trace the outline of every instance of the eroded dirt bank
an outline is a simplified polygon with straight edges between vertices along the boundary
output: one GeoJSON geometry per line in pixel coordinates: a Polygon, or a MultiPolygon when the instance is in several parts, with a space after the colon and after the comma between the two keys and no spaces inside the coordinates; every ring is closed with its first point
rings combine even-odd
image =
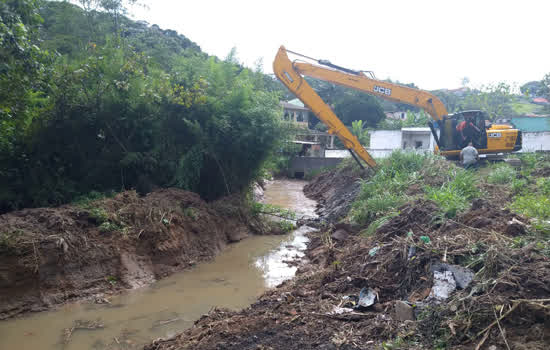
{"type": "Polygon", "coordinates": [[[360,180],[366,178],[368,173],[360,171],[351,165],[348,165],[343,167],[339,167],[331,171],[323,172],[311,180],[304,188],[304,192],[306,196],[317,201],[317,209],[316,211],[319,216],[319,220],[332,223],[336,222],[347,214],[352,203],[360,192],[360,180]]]}
{"type": "Polygon", "coordinates": [[[123,192],[112,198],[78,205],[24,210],[0,215],[0,320],[31,311],[39,311],[69,301],[141,286],[205,260],[209,260],[230,242],[241,240],[251,233],[261,233],[267,229],[240,208],[238,198],[228,198],[209,204],[200,199],[196,194],[176,189],[163,189],[140,198],[134,191],[123,192]]]}
{"type": "MultiPolygon", "coordinates": [[[[529,220],[512,213],[497,203],[475,200],[470,209],[452,220],[443,220],[437,215],[438,207],[432,201],[418,200],[399,208],[399,214],[383,224],[368,238],[352,227],[333,229],[312,236],[306,255],[311,263],[300,267],[295,278],[266,293],[250,307],[239,312],[217,309],[204,316],[190,329],[170,339],[158,340],[146,346],[145,350],[190,349],[360,349],[548,349],[550,345],[550,260],[544,248],[534,243],[524,243],[529,220]],[[357,307],[362,290],[373,305],[357,307]]],[[[328,189],[319,190],[317,198],[328,197],[328,189]]],[[[318,182],[317,186],[333,181],[325,174],[325,180],[318,182]]]]}

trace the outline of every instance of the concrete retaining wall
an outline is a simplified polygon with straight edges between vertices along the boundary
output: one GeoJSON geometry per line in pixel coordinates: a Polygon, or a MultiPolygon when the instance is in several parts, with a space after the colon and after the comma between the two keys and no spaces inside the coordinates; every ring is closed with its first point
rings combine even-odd
{"type": "Polygon", "coordinates": [[[310,157],[295,157],[290,160],[289,175],[293,177],[303,177],[308,173],[312,171],[330,167],[335,167],[341,162],[343,158],[332,158],[310,157]]]}

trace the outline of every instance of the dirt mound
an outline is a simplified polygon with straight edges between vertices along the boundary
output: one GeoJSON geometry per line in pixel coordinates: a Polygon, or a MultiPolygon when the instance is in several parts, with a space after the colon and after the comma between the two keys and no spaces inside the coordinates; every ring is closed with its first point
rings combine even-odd
{"type": "Polygon", "coordinates": [[[400,208],[399,215],[391,219],[367,239],[349,232],[346,239],[334,240],[330,231],[312,238],[307,253],[310,264],[300,268],[296,278],[265,294],[251,307],[239,312],[214,310],[196,322],[194,327],[171,339],[152,342],[146,349],[346,349],[423,348],[487,349],[491,344],[498,348],[547,349],[550,345],[550,260],[542,247],[528,241],[530,237],[508,228],[517,225],[525,226],[528,222],[522,218],[484,202],[475,202],[471,209],[454,220],[443,220],[435,215],[435,203],[419,201],[400,208]],[[366,308],[353,309],[362,290],[376,295],[375,304],[366,308]],[[449,294],[441,298],[441,276],[452,276],[453,288],[449,294]]]}
{"type": "Polygon", "coordinates": [[[321,173],[311,180],[304,188],[304,192],[306,196],[317,201],[317,213],[321,219],[332,222],[336,222],[348,214],[351,204],[360,192],[360,179],[368,177],[368,170],[363,171],[359,170],[353,165],[347,165],[343,167],[321,173]]]}
{"type": "Polygon", "coordinates": [[[237,198],[225,199],[212,204],[206,203],[196,194],[176,189],[162,189],[140,198],[134,191],[123,192],[112,198],[76,205],[68,205],[57,208],[41,208],[24,210],[0,215],[0,320],[28,311],[38,311],[63,302],[105,292],[114,292],[121,289],[138,287],[204,260],[212,258],[229,242],[240,240],[257,228],[239,208],[237,198]]]}
{"type": "Polygon", "coordinates": [[[533,171],[532,175],[538,177],[550,177],[550,167],[543,167],[533,171]]]}

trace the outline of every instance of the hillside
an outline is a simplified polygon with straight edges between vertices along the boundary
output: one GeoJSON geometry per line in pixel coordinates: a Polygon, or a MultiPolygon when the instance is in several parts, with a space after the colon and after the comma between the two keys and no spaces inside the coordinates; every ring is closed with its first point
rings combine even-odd
{"type": "Polygon", "coordinates": [[[239,65],[234,50],[223,60],[205,54],[197,44],[179,33],[125,18],[123,6],[85,10],[66,2],[40,2],[36,0],[11,0],[1,9],[3,18],[9,18],[3,38],[11,37],[1,54],[7,66],[0,73],[1,90],[0,98],[0,212],[30,207],[60,205],[91,193],[109,193],[133,188],[143,195],[157,188],[174,187],[198,193],[205,199],[211,200],[244,190],[260,174],[262,165],[275,149],[284,131],[280,124],[279,94],[272,78],[239,65]]]}

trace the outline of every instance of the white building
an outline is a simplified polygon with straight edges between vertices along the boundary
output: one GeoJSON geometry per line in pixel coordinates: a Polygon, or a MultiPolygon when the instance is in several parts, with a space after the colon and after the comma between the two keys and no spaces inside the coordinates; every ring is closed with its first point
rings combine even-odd
{"type": "Polygon", "coordinates": [[[429,128],[413,127],[409,128],[403,128],[400,130],[375,130],[370,132],[370,146],[368,150],[374,157],[384,157],[388,155],[394,150],[399,149],[424,152],[430,152],[434,150],[435,146],[435,141],[429,128]]]}

